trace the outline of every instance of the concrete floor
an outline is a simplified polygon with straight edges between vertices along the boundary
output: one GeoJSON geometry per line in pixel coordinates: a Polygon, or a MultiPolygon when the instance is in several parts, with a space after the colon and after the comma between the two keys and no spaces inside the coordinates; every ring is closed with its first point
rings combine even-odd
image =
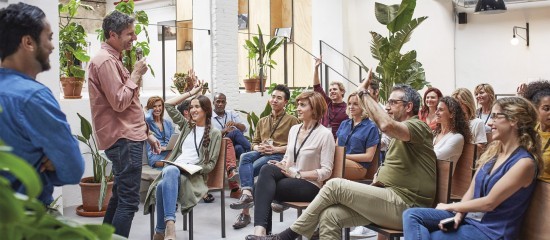
{"type": "MultiPolygon", "coordinates": [[[[194,209],[194,239],[200,240],[221,239],[221,230],[220,226],[221,222],[220,213],[220,197],[219,192],[213,193],[216,199],[215,202],[207,204],[205,203],[199,203],[194,209]]],[[[253,233],[253,222],[244,228],[235,231],[231,226],[236,219],[239,211],[235,210],[229,208],[229,204],[238,200],[226,197],[226,225],[226,240],[242,240],[248,235],[253,233]]],[[[143,205],[140,204],[140,209],[136,214],[134,218],[130,234],[129,239],[134,240],[150,240],[150,221],[149,215],[143,215],[143,205]]],[[[296,219],[297,211],[290,209],[284,212],[284,221],[279,223],[279,214],[273,213],[273,232],[277,233],[289,227],[296,219]]],[[[101,223],[104,218],[89,218],[76,215],[75,210],[76,206],[64,208],[64,216],[69,219],[84,223],[101,223]]],[[[181,214],[177,214],[176,229],[176,233],[177,239],[189,239],[188,231],[183,231],[183,218],[181,214]]],[[[377,239],[375,237],[365,238],[370,240],[377,239]]],[[[225,196],[229,196],[228,190],[225,196]]]]}

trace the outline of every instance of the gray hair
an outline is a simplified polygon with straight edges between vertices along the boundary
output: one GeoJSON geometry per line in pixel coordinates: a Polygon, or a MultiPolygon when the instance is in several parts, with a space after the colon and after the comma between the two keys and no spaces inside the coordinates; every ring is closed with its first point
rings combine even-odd
{"type": "Polygon", "coordinates": [[[405,84],[396,84],[392,89],[392,91],[400,91],[404,92],[404,96],[402,100],[406,102],[410,102],[414,105],[412,110],[413,116],[418,114],[420,107],[421,98],[420,94],[409,85],[405,84]]]}
{"type": "Polygon", "coordinates": [[[116,33],[120,35],[124,29],[128,28],[130,25],[134,24],[135,20],[134,18],[127,15],[116,10],[114,10],[114,11],[107,15],[103,20],[102,28],[104,34],[105,40],[109,39],[111,31],[116,33]]]}

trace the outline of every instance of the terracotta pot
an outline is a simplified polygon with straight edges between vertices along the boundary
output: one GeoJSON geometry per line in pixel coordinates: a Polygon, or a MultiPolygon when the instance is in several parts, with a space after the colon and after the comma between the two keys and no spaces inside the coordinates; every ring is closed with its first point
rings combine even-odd
{"type": "Polygon", "coordinates": [[[257,92],[255,91],[256,85],[259,85],[259,79],[257,78],[253,78],[249,79],[245,79],[243,80],[245,89],[246,92],[251,93],[257,92]]]}
{"type": "Polygon", "coordinates": [[[113,181],[108,182],[107,187],[107,191],[103,203],[101,211],[99,211],[98,202],[99,197],[100,193],[101,183],[92,183],[94,177],[87,177],[83,178],[79,184],[81,188],[82,201],[83,203],[82,210],[85,212],[97,213],[95,215],[99,212],[103,212],[103,216],[106,209],[109,201],[112,195],[113,181]]]}
{"type": "Polygon", "coordinates": [[[261,90],[260,89],[260,82],[258,78],[258,80],[255,87],[255,92],[264,92],[266,87],[266,81],[267,77],[266,76],[263,80],[263,86],[261,90]]]}
{"type": "Polygon", "coordinates": [[[83,88],[84,79],[80,78],[70,77],[61,77],[60,80],[61,81],[65,99],[78,99],[82,98],[81,94],[82,86],[83,88]]]}

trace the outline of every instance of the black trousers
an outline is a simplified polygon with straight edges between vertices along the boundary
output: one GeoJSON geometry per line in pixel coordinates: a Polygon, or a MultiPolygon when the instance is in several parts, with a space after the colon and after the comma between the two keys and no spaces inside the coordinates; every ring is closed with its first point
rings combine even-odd
{"type": "Polygon", "coordinates": [[[262,167],[255,187],[254,188],[254,226],[262,226],[266,228],[268,235],[271,231],[272,221],[272,212],[271,205],[272,201],[282,201],[305,202],[311,202],[319,192],[320,188],[306,180],[301,179],[289,178],[284,175],[278,167],[270,164],[267,164],[262,167]]]}

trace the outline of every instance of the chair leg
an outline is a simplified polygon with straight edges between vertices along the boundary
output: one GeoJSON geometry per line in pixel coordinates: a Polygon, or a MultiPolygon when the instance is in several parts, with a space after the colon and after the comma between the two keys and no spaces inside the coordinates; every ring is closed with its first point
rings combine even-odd
{"type": "MultiPolygon", "coordinates": [[[[302,209],[297,209],[297,218],[299,218],[302,214],[302,209]]],[[[298,238],[298,240],[302,240],[304,238],[300,235],[298,238]]]]}
{"type": "Polygon", "coordinates": [[[186,231],[187,231],[187,219],[188,215],[186,214],[184,214],[183,217],[183,230],[186,231]]]}
{"type": "Polygon", "coordinates": [[[346,240],[350,240],[350,228],[345,228],[344,231],[344,239],[346,240]]]}
{"type": "Polygon", "coordinates": [[[225,193],[224,189],[221,189],[220,194],[221,192],[221,222],[222,234],[222,238],[225,238],[226,236],[225,219],[225,193]]]}
{"type": "Polygon", "coordinates": [[[280,212],[280,222],[281,222],[285,221],[282,219],[284,219],[283,214],[283,212],[280,212]]]}
{"type": "Polygon", "coordinates": [[[153,204],[149,206],[150,214],[150,238],[153,239],[154,231],[155,231],[154,228],[154,217],[155,213],[154,215],[155,205],[153,204]]]}
{"type": "Polygon", "coordinates": [[[188,214],[189,216],[189,240],[193,240],[193,209],[192,208],[188,214]]]}

